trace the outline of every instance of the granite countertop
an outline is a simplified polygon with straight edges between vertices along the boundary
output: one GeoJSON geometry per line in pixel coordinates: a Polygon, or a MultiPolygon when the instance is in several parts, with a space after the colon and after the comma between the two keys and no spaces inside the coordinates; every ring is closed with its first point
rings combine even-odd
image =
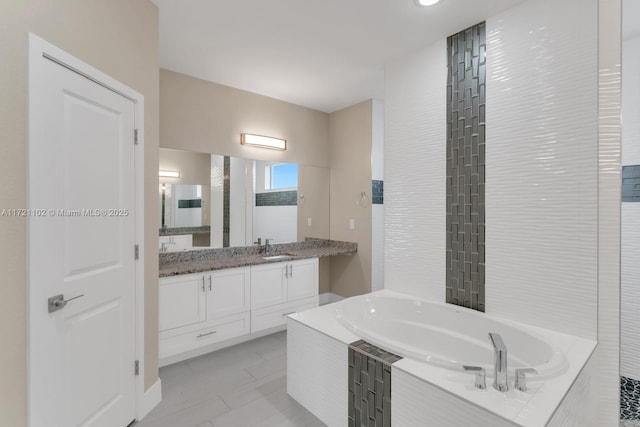
{"type": "Polygon", "coordinates": [[[160,253],[159,276],[164,277],[208,271],[279,262],[283,262],[300,259],[341,255],[350,255],[357,252],[357,243],[318,239],[308,239],[303,242],[297,242],[285,244],[275,244],[271,246],[268,256],[283,256],[276,259],[265,259],[265,254],[261,253],[263,247],[253,246],[232,248],[210,249],[164,253],[160,253]]]}

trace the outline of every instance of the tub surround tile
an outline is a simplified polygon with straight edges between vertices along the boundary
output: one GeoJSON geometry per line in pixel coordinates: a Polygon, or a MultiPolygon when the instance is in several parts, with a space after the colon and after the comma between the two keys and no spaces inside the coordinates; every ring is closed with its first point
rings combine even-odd
{"type": "Polygon", "coordinates": [[[484,236],[485,212],[484,208],[485,192],[485,81],[486,26],[483,22],[447,38],[447,79],[446,194],[446,302],[484,311],[484,269],[479,268],[484,265],[484,236]]]}
{"type": "Polygon", "coordinates": [[[374,426],[391,427],[391,364],[401,359],[401,357],[387,351],[363,340],[359,340],[349,345],[348,358],[349,369],[348,390],[348,425],[356,427],[374,425],[374,426]]]}
{"type": "Polygon", "coordinates": [[[329,240],[308,238],[304,241],[284,244],[273,244],[268,255],[289,255],[288,259],[268,260],[263,259],[262,247],[254,246],[214,249],[210,249],[165,253],[159,254],[159,277],[163,277],[239,267],[269,263],[289,261],[299,259],[353,254],[357,252],[357,243],[329,240]]]}

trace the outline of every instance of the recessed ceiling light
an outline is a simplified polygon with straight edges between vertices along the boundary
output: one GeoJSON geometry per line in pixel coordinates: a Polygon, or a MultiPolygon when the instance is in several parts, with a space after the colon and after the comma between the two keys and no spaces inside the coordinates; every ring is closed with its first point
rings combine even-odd
{"type": "Polygon", "coordinates": [[[423,6],[431,6],[439,2],[439,0],[415,0],[416,4],[417,5],[422,7],[423,6]]]}

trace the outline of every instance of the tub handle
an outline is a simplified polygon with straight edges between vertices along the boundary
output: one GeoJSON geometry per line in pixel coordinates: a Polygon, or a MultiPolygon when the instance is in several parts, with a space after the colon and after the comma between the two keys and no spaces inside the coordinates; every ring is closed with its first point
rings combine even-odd
{"type": "Polygon", "coordinates": [[[462,365],[466,372],[467,371],[475,373],[475,382],[474,386],[479,389],[486,389],[486,371],[484,368],[477,366],[472,366],[462,365]]]}
{"type": "Polygon", "coordinates": [[[538,370],[531,368],[517,368],[515,371],[515,378],[516,376],[514,387],[518,390],[523,392],[527,391],[526,380],[526,374],[539,374],[538,370]]]}

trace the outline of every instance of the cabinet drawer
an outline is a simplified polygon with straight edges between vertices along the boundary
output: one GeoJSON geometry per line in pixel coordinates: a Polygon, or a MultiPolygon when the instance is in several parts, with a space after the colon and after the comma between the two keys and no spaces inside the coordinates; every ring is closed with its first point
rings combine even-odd
{"type": "Polygon", "coordinates": [[[163,358],[229,339],[246,334],[250,333],[250,315],[248,311],[240,314],[226,317],[210,322],[203,322],[198,325],[192,325],[189,327],[167,331],[160,334],[159,351],[159,357],[163,358]]]}
{"type": "Polygon", "coordinates": [[[313,296],[315,297],[306,298],[299,300],[267,307],[252,310],[251,315],[251,331],[255,332],[286,324],[286,315],[296,312],[307,310],[318,306],[318,296],[313,296]]]}

